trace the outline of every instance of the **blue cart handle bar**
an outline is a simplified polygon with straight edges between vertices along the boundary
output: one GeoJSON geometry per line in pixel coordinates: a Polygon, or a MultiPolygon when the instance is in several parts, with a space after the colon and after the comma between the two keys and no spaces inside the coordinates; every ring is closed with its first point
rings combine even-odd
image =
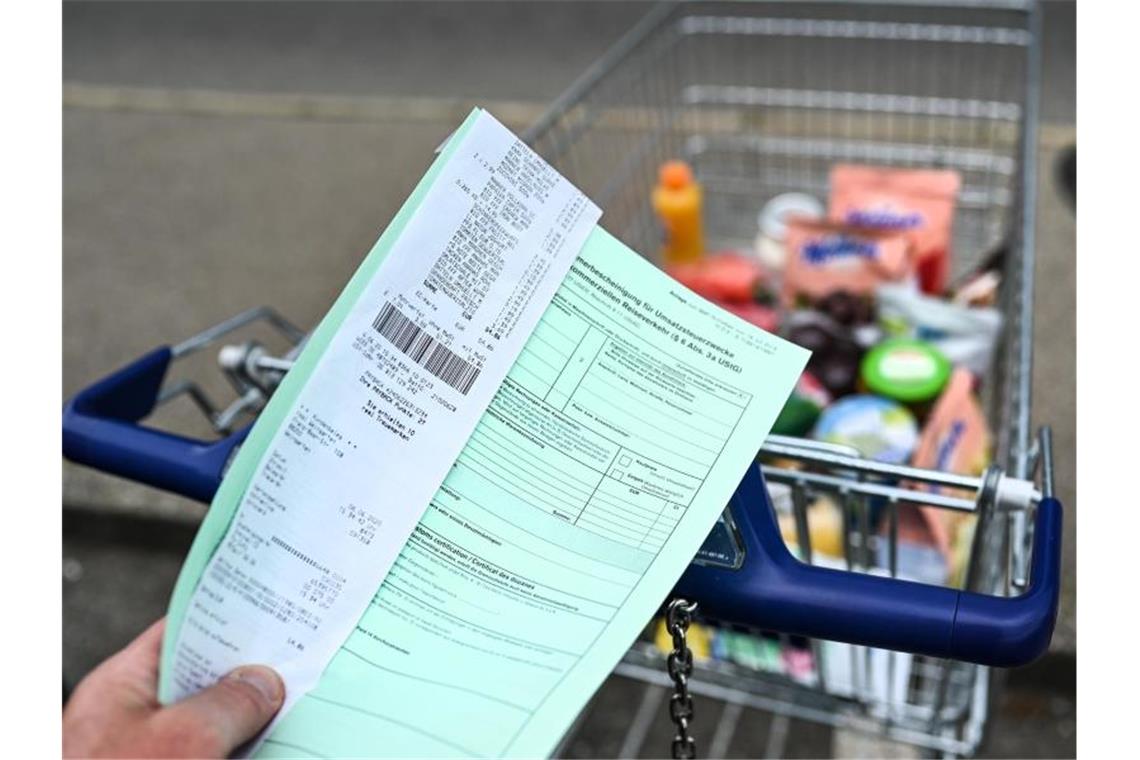
{"type": "Polygon", "coordinates": [[[142,426],[138,423],[153,411],[173,355],[171,347],[161,347],[81,391],[66,404],[63,413],[63,455],[71,461],[207,503],[211,501],[232,454],[248,433],[249,426],[221,440],[201,441],[142,426]]]}
{"type": "MultiPolygon", "coordinates": [[[[754,628],[1002,667],[1024,665],[1044,653],[1050,641],[1059,603],[1062,507],[1055,498],[1045,497],[1037,504],[1029,586],[1019,597],[997,597],[872,575],[839,571],[806,565],[792,556],[783,542],[759,466],[750,468],[729,503],[745,548],[745,563],[737,571],[691,564],[677,584],[675,594],[698,601],[703,615],[754,628]]],[[[81,392],[66,404],[63,414],[63,453],[69,460],[208,503],[216,491],[231,455],[248,434],[248,427],[218,441],[200,441],[141,426],[139,422],[154,409],[172,354],[170,347],[159,348],[81,392]]]]}
{"type": "Polygon", "coordinates": [[[673,590],[676,596],[699,601],[702,615],[773,631],[1001,667],[1011,667],[1029,663],[1044,653],[1050,643],[1058,608],[1061,554],[1062,506],[1055,498],[1047,497],[1037,503],[1029,581],[1026,591],[1017,597],[998,597],[880,576],[842,571],[807,565],[793,556],[784,543],[759,466],[751,466],[729,503],[744,547],[745,561],[740,570],[730,571],[692,563],[673,590]]]}

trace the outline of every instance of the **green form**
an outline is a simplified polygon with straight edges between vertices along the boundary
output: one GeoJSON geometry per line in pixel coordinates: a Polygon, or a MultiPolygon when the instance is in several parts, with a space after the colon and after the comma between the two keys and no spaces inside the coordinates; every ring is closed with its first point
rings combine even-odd
{"type": "MultiPolygon", "coordinates": [[[[741,321],[680,286],[596,225],[585,239],[468,435],[434,493],[420,509],[381,581],[303,694],[292,693],[288,708],[256,749],[264,757],[326,756],[546,756],[661,603],[710,530],[769,430],[807,360],[807,352],[741,321]]],[[[163,696],[174,698],[179,672],[186,684],[197,649],[179,655],[179,628],[196,626],[201,640],[241,647],[240,631],[257,630],[256,615],[286,614],[249,590],[241,594],[254,627],[211,630],[230,621],[198,614],[210,609],[208,575],[219,573],[212,555],[238,539],[249,552],[250,532],[234,537],[253,482],[273,461],[273,434],[303,415],[302,392],[318,362],[301,358],[263,416],[225,481],[176,589],[163,665],[163,696]]],[[[381,259],[414,216],[430,209],[432,184],[463,149],[472,126],[467,120],[377,246],[381,259]]],[[[318,356],[347,325],[369,264],[368,260],[313,338],[318,356]]],[[[279,555],[333,565],[323,578],[346,578],[355,570],[301,547],[302,537],[264,544],[279,555]]],[[[308,526],[317,534],[337,523],[319,511],[338,502],[323,497],[316,482],[308,526]]],[[[269,560],[245,568],[246,589],[274,586],[269,560]]],[[[373,486],[389,501],[400,501],[403,489],[399,482],[373,486]]],[[[333,425],[342,437],[355,433],[349,417],[333,425]]],[[[383,532],[387,519],[357,522],[383,532]]],[[[270,663],[292,672],[289,658],[270,663]]],[[[387,325],[384,309],[374,321],[387,325]]]]}

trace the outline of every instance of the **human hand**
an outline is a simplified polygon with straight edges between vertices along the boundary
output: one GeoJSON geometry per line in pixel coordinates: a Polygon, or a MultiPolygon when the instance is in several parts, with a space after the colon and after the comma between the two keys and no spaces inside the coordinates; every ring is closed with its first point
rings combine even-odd
{"type": "Polygon", "coordinates": [[[224,758],[259,732],[271,720],[284,702],[284,683],[274,671],[264,666],[244,666],[231,672],[213,686],[175,704],[163,707],[157,700],[158,666],[165,620],[159,620],[126,647],[99,666],[80,683],[63,711],[63,753],[65,757],[173,757],[224,758]]]}

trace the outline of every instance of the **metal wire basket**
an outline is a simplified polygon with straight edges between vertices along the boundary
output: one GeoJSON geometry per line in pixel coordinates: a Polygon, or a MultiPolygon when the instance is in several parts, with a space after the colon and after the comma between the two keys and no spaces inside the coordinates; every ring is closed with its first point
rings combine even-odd
{"type": "MultiPolygon", "coordinates": [[[[602,225],[637,251],[654,259],[662,237],[649,201],[657,169],[666,159],[683,158],[692,165],[704,191],[704,221],[710,249],[751,247],[759,208],[777,194],[799,190],[825,199],[830,168],[838,162],[955,169],[963,177],[953,230],[952,278],[962,278],[988,259],[1000,261],[1004,332],[991,375],[983,380],[984,400],[995,435],[995,462],[1010,476],[1032,480],[1049,442],[1034,437],[1030,419],[1035,161],[1040,25],[1032,4],[920,6],[910,4],[758,3],[688,3],[657,7],[566,91],[525,135],[530,145],[604,208],[602,225]]],[[[990,671],[985,667],[853,647],[836,656],[852,657],[851,683],[828,685],[822,669],[808,682],[722,663],[699,666],[694,691],[796,717],[871,731],[947,754],[972,754],[980,743],[987,718],[990,671]],[[887,687],[869,676],[882,660],[887,687]]],[[[806,442],[774,447],[771,440],[761,455],[767,480],[791,487],[798,541],[812,560],[803,504],[827,492],[853,517],[843,531],[846,568],[872,572],[868,546],[885,541],[893,558],[898,535],[875,536],[867,527],[867,483],[890,473],[868,473],[857,458],[806,442]],[[775,459],[799,462],[795,468],[773,466],[775,459]],[[801,477],[804,469],[817,474],[813,483],[801,477]]],[[[991,593],[1016,593],[1027,580],[1030,503],[994,511],[981,478],[960,493],[964,509],[982,514],[968,562],[967,586],[991,593]]],[[[617,672],[666,685],[661,656],[649,643],[636,646],[617,672]]],[[[927,493],[910,488],[893,497],[933,506],[927,493]]],[[[825,643],[810,642],[818,662],[825,643]]]]}

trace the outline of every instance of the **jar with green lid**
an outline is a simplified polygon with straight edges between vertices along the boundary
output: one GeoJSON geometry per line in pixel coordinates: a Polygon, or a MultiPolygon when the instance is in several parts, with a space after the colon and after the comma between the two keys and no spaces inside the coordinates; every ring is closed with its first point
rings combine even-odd
{"type": "Polygon", "coordinates": [[[941,352],[925,341],[908,338],[894,338],[883,341],[868,352],[863,359],[860,370],[860,383],[866,391],[904,404],[920,418],[925,417],[931,406],[948,382],[952,368],[950,361],[941,352]]]}

